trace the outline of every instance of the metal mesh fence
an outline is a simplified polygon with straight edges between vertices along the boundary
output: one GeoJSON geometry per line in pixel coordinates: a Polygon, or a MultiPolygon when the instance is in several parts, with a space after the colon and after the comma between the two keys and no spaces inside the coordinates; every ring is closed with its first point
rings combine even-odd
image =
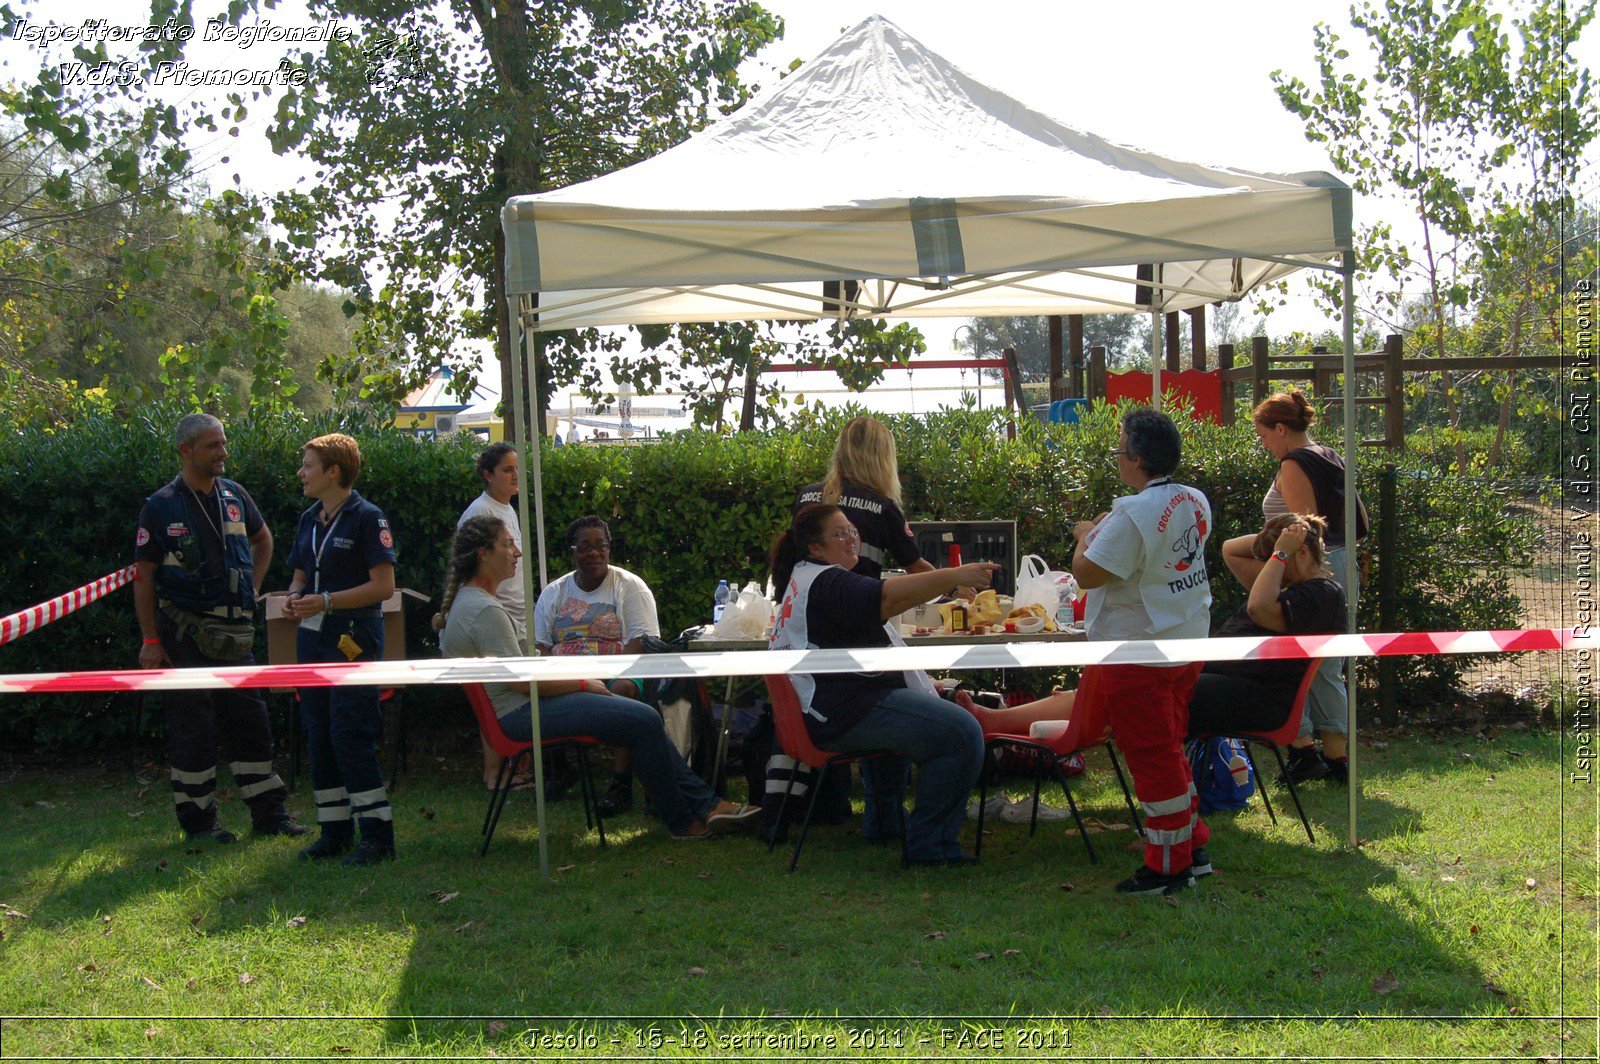
{"type": "MultiPolygon", "coordinates": [[[[1577,502],[1561,498],[1558,486],[1536,479],[1480,479],[1474,480],[1481,490],[1503,500],[1507,514],[1530,530],[1535,547],[1521,564],[1495,561],[1503,570],[1520,605],[1519,626],[1526,628],[1559,628],[1572,623],[1576,575],[1572,548],[1577,535],[1586,528],[1567,504],[1577,502]]],[[[1502,691],[1520,701],[1549,704],[1563,678],[1564,656],[1557,653],[1531,653],[1499,656],[1473,665],[1463,674],[1462,683],[1469,692],[1502,691]]]]}

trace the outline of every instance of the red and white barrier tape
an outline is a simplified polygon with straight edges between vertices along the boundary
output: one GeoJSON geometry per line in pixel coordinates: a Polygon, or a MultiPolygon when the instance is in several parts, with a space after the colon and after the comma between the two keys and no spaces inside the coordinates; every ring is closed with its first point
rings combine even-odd
{"type": "Polygon", "coordinates": [[[1054,667],[1099,664],[1172,664],[1194,661],[1503,653],[1600,647],[1600,638],[1593,630],[1543,629],[1535,630],[1213,638],[1188,640],[1009,643],[892,647],[871,649],[695,652],[630,655],[443,659],[265,666],[257,665],[151,670],[122,670],[0,675],[0,693],[28,693],[368,685],[385,686],[657,677],[717,677],[772,674],[1054,667]]]}
{"type": "Polygon", "coordinates": [[[131,564],[125,568],[101,577],[81,587],[34,606],[0,618],[0,646],[10,642],[27,633],[59,619],[119,588],[136,578],[136,566],[131,564]]]}

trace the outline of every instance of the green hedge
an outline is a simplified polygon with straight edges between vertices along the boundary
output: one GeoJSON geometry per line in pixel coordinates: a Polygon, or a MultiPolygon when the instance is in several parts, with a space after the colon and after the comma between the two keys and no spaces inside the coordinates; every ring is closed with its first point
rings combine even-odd
{"type": "MultiPolygon", "coordinates": [[[[785,432],[737,435],[687,434],[644,447],[546,447],[543,458],[552,576],[568,568],[559,532],[574,517],[597,511],[613,525],[615,562],[639,573],[654,588],[665,633],[704,621],[716,579],[765,580],[765,548],[786,521],[796,485],[822,477],[840,422],[858,411],[842,411],[785,432]]],[[[0,535],[0,611],[9,612],[85,583],[130,560],[135,517],[144,497],[177,471],[170,436],[173,413],[156,411],[132,426],[92,419],[52,433],[27,430],[0,436],[0,535]]],[[[924,417],[890,418],[898,441],[908,516],[913,519],[1017,518],[1020,548],[1063,568],[1070,557],[1072,523],[1106,509],[1122,489],[1108,454],[1116,442],[1116,412],[1098,408],[1077,428],[1023,420],[1009,441],[996,411],[948,411],[924,417]]],[[[286,587],[288,541],[304,503],[295,476],[301,442],[336,427],[360,438],[365,463],[358,488],[387,512],[397,537],[399,583],[437,597],[447,544],[460,511],[477,492],[472,466],[478,444],[459,438],[436,443],[347,424],[290,417],[231,424],[229,474],[250,489],[279,542],[267,588],[286,587]]],[[[1500,570],[1526,548],[1525,537],[1492,494],[1453,486],[1412,462],[1418,476],[1399,493],[1403,593],[1398,604],[1399,625],[1412,629],[1498,627],[1514,624],[1516,603],[1500,570]]],[[[1209,495],[1217,524],[1208,550],[1218,618],[1237,608],[1244,596],[1218,558],[1222,537],[1260,526],[1260,500],[1273,468],[1248,427],[1186,423],[1183,478],[1209,495]]],[[[0,650],[0,673],[129,667],[138,652],[131,593],[124,591],[0,650]]],[[[13,751],[116,742],[132,736],[139,713],[134,695],[9,696],[0,725],[0,745],[13,751]]],[[[419,658],[438,654],[430,606],[408,605],[408,653],[419,658]]],[[[1408,691],[1453,681],[1459,661],[1433,657],[1406,666],[1408,691]]],[[[456,707],[453,691],[414,688],[411,705],[456,707]]],[[[1369,476],[1362,487],[1376,518],[1376,484],[1369,476]]],[[[1375,626],[1377,613],[1369,598],[1362,624],[1375,626]]]]}

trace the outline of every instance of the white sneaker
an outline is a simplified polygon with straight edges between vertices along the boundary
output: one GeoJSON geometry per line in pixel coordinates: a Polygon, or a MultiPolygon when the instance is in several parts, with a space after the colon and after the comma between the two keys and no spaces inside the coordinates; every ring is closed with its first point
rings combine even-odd
{"type": "MultiPolygon", "coordinates": [[[[992,819],[998,816],[1003,818],[1006,811],[1009,807],[1009,799],[1004,791],[996,791],[990,795],[984,803],[984,819],[992,819]]],[[[969,804],[967,811],[967,818],[974,821],[979,820],[979,802],[975,797],[969,804]]]]}
{"type": "MultiPolygon", "coordinates": [[[[1000,817],[1002,821],[1010,823],[1029,823],[1032,818],[1032,799],[1024,799],[1011,804],[1001,812],[1000,817]]],[[[1069,810],[1040,803],[1038,811],[1038,822],[1049,822],[1070,819],[1071,815],[1069,810]]]]}

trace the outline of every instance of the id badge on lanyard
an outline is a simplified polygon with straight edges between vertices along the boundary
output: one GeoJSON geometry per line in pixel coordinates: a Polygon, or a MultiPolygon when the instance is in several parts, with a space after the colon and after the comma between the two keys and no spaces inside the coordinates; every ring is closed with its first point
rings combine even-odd
{"type": "MultiPolygon", "coordinates": [[[[313,554],[313,593],[320,595],[320,568],[322,556],[332,538],[334,532],[343,516],[341,511],[334,519],[328,528],[319,547],[317,543],[317,530],[314,523],[311,532],[311,542],[313,554]]],[[[303,618],[299,621],[299,627],[311,632],[320,632],[327,612],[320,613],[303,618]]]]}

